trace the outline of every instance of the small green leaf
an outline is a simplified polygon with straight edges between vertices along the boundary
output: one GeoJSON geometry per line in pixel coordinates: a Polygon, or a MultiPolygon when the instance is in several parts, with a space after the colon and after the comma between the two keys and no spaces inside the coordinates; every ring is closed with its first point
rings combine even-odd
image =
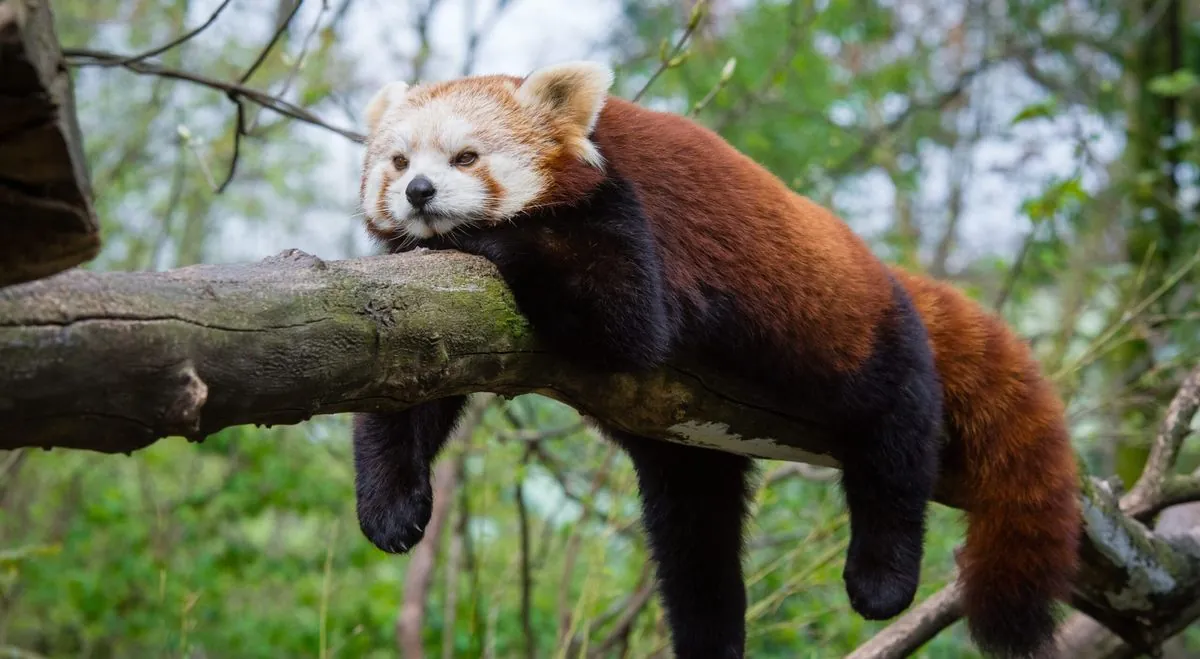
{"type": "Polygon", "coordinates": [[[1040,118],[1046,118],[1052,116],[1057,107],[1056,101],[1052,98],[1049,100],[1029,105],[1024,108],[1016,115],[1012,121],[1012,126],[1029,120],[1040,118]]]}
{"type": "Polygon", "coordinates": [[[1156,77],[1149,82],[1148,89],[1153,93],[1161,96],[1176,97],[1182,96],[1200,88],[1200,78],[1192,71],[1185,69],[1181,69],[1170,74],[1156,77]]]}

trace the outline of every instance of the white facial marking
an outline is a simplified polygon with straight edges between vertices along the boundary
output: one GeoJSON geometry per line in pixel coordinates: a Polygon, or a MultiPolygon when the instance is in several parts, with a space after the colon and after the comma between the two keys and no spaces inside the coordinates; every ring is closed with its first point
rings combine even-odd
{"type": "Polygon", "coordinates": [[[372,146],[376,162],[367,169],[363,205],[370,223],[383,231],[393,231],[420,239],[453,232],[458,227],[482,221],[502,221],[524,209],[541,194],[545,182],[536,167],[536,145],[526,144],[504,130],[501,117],[509,110],[488,93],[467,91],[422,102],[407,102],[389,108],[383,116],[372,146]],[[428,178],[436,193],[419,210],[410,203],[405,192],[411,181],[420,175],[428,178]],[[477,154],[478,160],[469,166],[455,165],[455,158],[467,150],[477,154]],[[398,154],[408,161],[402,171],[397,172],[392,160],[398,154]],[[383,195],[382,204],[371,201],[383,195]]]}
{"type": "Polygon", "coordinates": [[[361,205],[367,221],[378,229],[386,229],[386,218],[381,216],[385,210],[379,204],[386,170],[390,165],[385,161],[373,164],[367,172],[361,205]]]}
{"type": "Polygon", "coordinates": [[[509,217],[521,211],[539,195],[543,188],[542,178],[530,158],[502,153],[496,153],[489,159],[489,167],[492,176],[504,191],[498,207],[499,214],[504,217],[509,217]]]}

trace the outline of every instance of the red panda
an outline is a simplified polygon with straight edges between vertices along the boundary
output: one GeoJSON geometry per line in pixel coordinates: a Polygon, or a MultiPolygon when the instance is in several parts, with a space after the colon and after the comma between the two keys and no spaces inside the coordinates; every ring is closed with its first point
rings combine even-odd
{"type": "MultiPolygon", "coordinates": [[[[960,572],[969,627],[978,646],[997,657],[1030,656],[1050,646],[1055,626],[1054,599],[1067,596],[1075,568],[1081,520],[1076,495],[1076,467],[1061,404],[1027,347],[999,320],[949,286],[884,265],[836,215],[798,194],[711,131],[683,117],[608,97],[612,72],[596,63],[576,62],[543,68],[525,77],[481,76],[412,87],[393,82],[367,105],[368,141],[360,193],[369,232],[396,252],[419,246],[476,253],[494,262],[540,338],[567,357],[605,370],[649,370],[684,352],[764,384],[825,413],[823,421],[843,438],[839,455],[852,532],[842,577],[853,609],[868,619],[890,619],[911,604],[918,583],[926,510],[942,466],[944,489],[969,518],[960,572]]],[[[743,657],[746,598],[740,560],[753,465],[744,456],[634,436],[609,428],[608,435],[629,454],[637,475],[645,526],[677,657],[743,657]]],[[[429,467],[463,409],[464,397],[451,397],[397,412],[356,416],[354,442],[359,522],[365,535],[384,551],[405,552],[421,539],[430,511],[429,467]]]]}

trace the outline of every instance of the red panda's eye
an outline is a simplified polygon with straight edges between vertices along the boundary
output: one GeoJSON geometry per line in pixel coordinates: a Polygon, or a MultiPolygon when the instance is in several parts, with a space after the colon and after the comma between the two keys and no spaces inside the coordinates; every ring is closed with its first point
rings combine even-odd
{"type": "Polygon", "coordinates": [[[478,159],[478,155],[472,151],[465,151],[458,154],[453,161],[454,165],[461,167],[466,167],[475,163],[478,159]]]}
{"type": "Polygon", "coordinates": [[[399,171],[405,170],[408,166],[408,161],[406,157],[402,155],[396,155],[392,157],[392,162],[395,168],[399,171]]]}

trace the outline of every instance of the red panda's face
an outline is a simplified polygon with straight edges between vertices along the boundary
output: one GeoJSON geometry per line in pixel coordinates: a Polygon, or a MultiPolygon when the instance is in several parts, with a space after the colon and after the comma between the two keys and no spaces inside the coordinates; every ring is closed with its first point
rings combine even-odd
{"type": "Polygon", "coordinates": [[[421,239],[451,232],[462,226],[503,222],[547,199],[554,184],[554,164],[566,156],[600,169],[603,161],[588,137],[603,106],[613,74],[605,67],[585,61],[543,68],[523,80],[504,76],[478,76],[425,86],[409,87],[403,83],[392,83],[381,89],[369,103],[366,114],[370,131],[362,176],[361,205],[372,233],[394,238],[421,239]]]}

